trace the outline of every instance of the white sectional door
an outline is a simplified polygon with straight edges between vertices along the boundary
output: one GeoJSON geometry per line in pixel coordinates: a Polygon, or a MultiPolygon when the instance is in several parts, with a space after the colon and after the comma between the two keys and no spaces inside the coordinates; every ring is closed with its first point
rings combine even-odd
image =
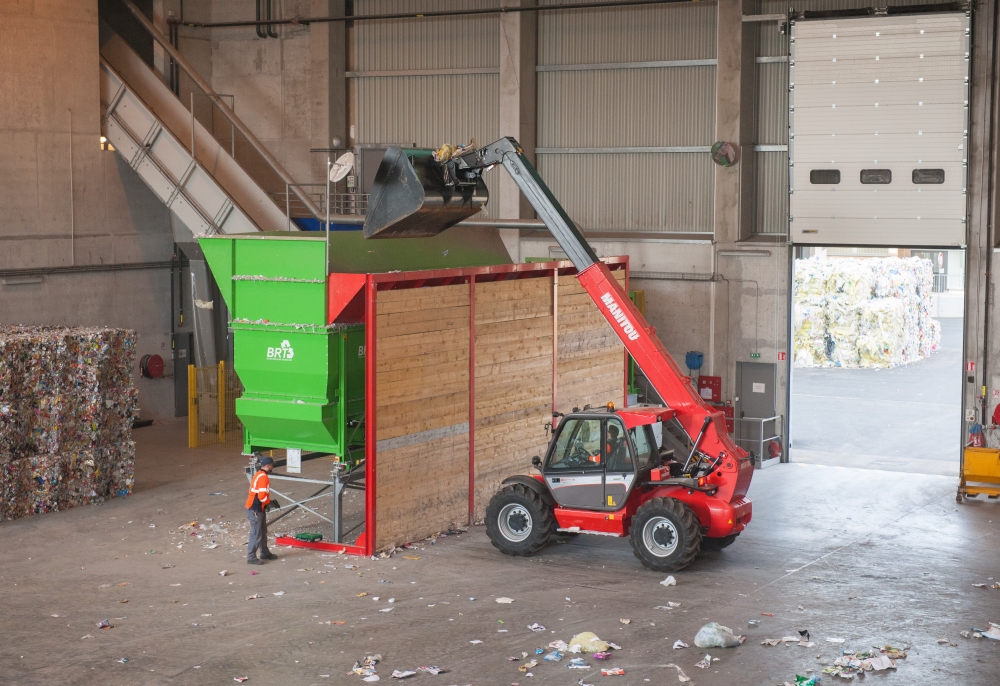
{"type": "Polygon", "coordinates": [[[797,21],[792,28],[790,71],[790,239],[796,243],[863,246],[954,246],[965,244],[968,88],[971,20],[963,13],[797,21]]]}

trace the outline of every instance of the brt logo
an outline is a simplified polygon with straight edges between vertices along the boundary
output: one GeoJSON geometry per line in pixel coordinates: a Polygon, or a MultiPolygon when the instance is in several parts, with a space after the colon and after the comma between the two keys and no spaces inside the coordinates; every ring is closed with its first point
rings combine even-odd
{"type": "Polygon", "coordinates": [[[294,356],[294,350],[289,341],[287,340],[283,340],[280,347],[267,347],[267,359],[284,360],[291,360],[294,356]]]}

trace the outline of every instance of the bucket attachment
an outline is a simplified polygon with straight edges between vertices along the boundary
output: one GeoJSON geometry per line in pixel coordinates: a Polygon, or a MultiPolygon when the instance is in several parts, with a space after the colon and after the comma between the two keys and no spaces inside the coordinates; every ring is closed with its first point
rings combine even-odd
{"type": "Polygon", "coordinates": [[[467,169],[461,158],[445,163],[435,162],[432,150],[389,147],[381,161],[370,196],[364,224],[364,238],[431,237],[481,211],[488,201],[488,190],[479,173],[467,169]]]}

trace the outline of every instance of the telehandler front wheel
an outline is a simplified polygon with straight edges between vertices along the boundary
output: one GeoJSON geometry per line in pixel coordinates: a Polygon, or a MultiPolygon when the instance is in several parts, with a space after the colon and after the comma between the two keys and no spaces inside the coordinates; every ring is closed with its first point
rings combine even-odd
{"type": "Polygon", "coordinates": [[[546,546],[555,532],[556,526],[555,518],[550,508],[537,493],[523,484],[513,483],[504,487],[493,496],[486,510],[486,523],[487,533],[493,545],[505,554],[515,556],[529,556],[538,552],[546,546]]]}
{"type": "Polygon", "coordinates": [[[662,572],[676,571],[689,565],[698,555],[702,541],[701,528],[697,515],[686,505],[675,498],[653,498],[641,506],[631,520],[630,531],[630,540],[635,556],[649,569],[662,572]]]}

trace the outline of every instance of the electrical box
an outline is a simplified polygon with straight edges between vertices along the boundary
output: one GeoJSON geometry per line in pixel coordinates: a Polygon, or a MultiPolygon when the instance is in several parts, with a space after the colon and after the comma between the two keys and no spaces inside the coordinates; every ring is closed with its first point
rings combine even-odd
{"type": "Polygon", "coordinates": [[[722,401],[722,378],[718,376],[709,376],[703,375],[698,378],[698,387],[701,398],[707,402],[714,403],[718,403],[722,401]]]}
{"type": "Polygon", "coordinates": [[[726,426],[727,430],[730,434],[734,434],[734,407],[730,405],[718,403],[711,403],[714,409],[722,412],[725,418],[726,426]]]}

